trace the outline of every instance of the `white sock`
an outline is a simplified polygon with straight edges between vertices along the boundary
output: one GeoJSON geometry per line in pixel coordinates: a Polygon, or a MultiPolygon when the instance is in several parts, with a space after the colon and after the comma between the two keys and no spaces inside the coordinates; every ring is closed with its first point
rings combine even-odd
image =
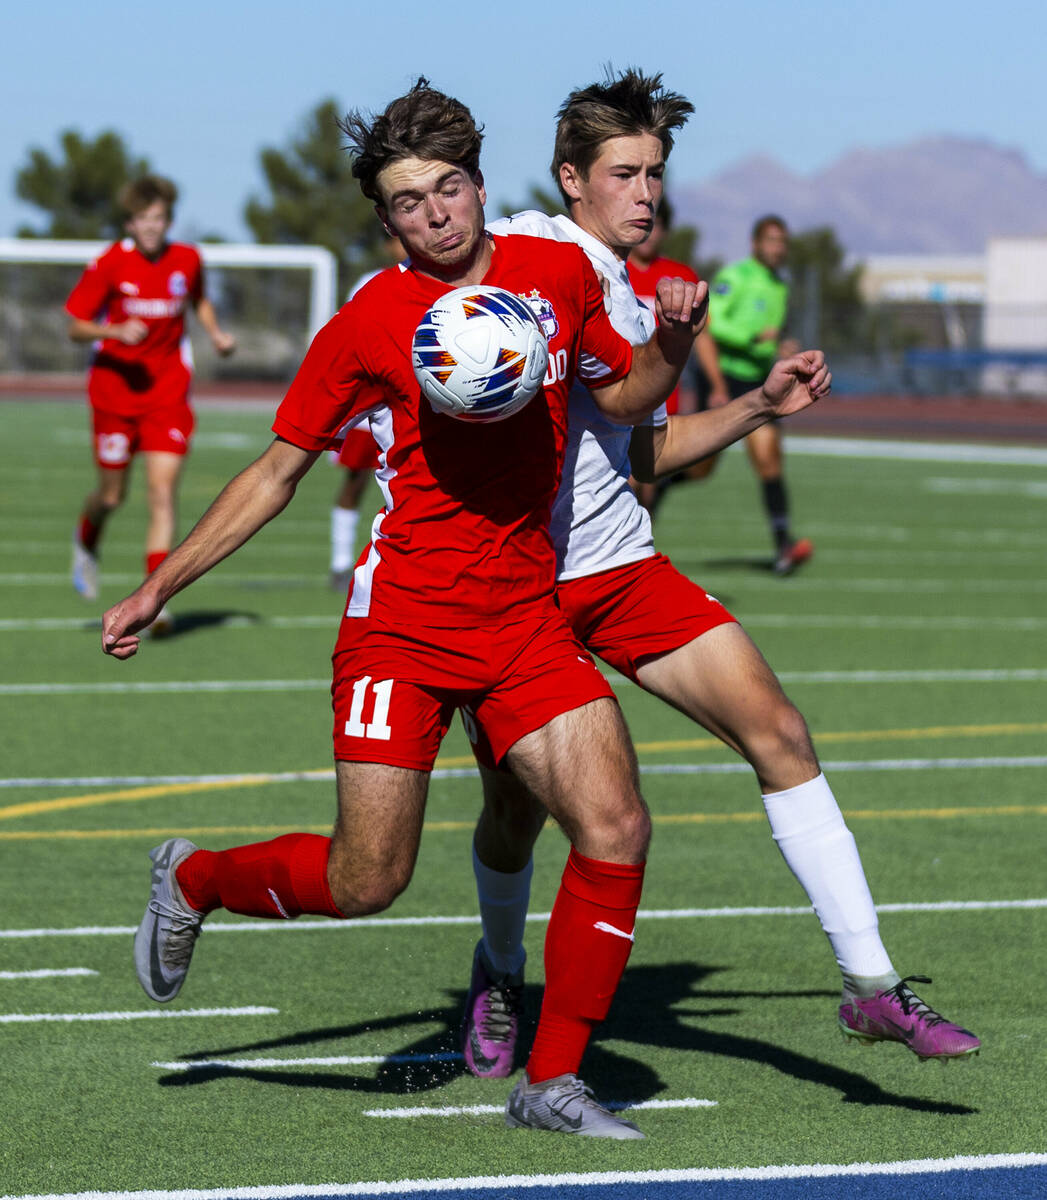
{"type": "Polygon", "coordinates": [[[848,977],[897,977],[878,933],[878,920],[854,838],[850,832],[825,777],[821,775],[792,789],[762,796],[775,841],[793,873],[804,888],[827,935],[841,971],[848,977]]]}
{"type": "Polygon", "coordinates": [[[515,974],[522,970],[526,959],[523,938],[533,871],[533,858],[521,872],[503,873],[487,867],[479,860],[474,844],[472,855],[483,930],[483,948],[488,964],[496,976],[515,974]]]}
{"type": "Polygon", "coordinates": [[[331,511],[331,561],[330,568],[332,572],[341,572],[349,570],[353,566],[355,559],[354,552],[356,532],[359,515],[358,510],[334,506],[331,511]]]}

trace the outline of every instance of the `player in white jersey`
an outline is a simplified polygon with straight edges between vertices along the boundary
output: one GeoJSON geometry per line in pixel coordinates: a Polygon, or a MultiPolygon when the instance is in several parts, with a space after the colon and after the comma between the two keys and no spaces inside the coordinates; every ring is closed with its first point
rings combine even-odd
{"type": "MultiPolygon", "coordinates": [[[[775,841],[810,898],[832,947],[844,981],[839,1023],[846,1034],[866,1040],[900,1040],[922,1058],[962,1056],[977,1051],[979,1039],[930,1010],[901,980],[879,938],[877,918],[855,843],[818,763],[804,718],[787,698],[759,650],[725,609],[655,552],[648,515],[628,485],[630,469],[639,477],[672,474],[777,416],[797,411],[828,391],[830,379],[820,352],[808,352],[778,362],[762,387],[718,409],[667,418],[663,409],[634,431],[603,418],[581,384],[570,392],[568,448],[551,526],[557,549],[559,602],[581,642],[617,670],[693,719],[747,759],[755,771],[775,841]]],[[[571,95],[560,110],[553,170],[570,215],[525,212],[493,224],[494,233],[535,235],[579,243],[602,278],[614,328],[635,343],[650,338],[653,322],[629,285],[624,259],[650,230],[672,137],[663,117],[668,94],[656,78],[629,71],[571,95]]],[[[532,847],[546,816],[536,801],[495,759],[466,715],[483,778],[485,803],[474,840],[474,859],[484,934],[476,949],[463,1029],[463,1047],[469,1071],[486,1077],[512,1071],[524,966],[523,931],[529,895],[532,847]]]]}

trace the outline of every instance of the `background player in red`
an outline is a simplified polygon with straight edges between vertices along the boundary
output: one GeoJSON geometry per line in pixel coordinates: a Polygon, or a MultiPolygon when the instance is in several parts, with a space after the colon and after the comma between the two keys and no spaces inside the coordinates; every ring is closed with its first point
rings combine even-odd
{"type": "MultiPolygon", "coordinates": [[[[126,216],[126,236],[88,266],[68,299],[69,335],[74,341],[98,343],[88,374],[88,397],[92,415],[93,450],[98,473],[96,486],[86,498],[74,535],[72,574],[74,588],[87,600],[97,598],[99,545],[105,523],[126,497],[131,460],[140,453],[145,463],[149,519],[145,549],[146,572],[154,570],[170,550],[175,532],[177,486],[195,422],[188,401],[191,372],[183,315],[190,305],[220,355],[229,355],[235,348],[235,338],[220,327],[213,305],[205,296],[203,267],[197,249],[167,239],[178,190],[167,178],[149,174],[124,186],[117,199],[126,216]]],[[[167,614],[160,614],[154,630],[158,631],[167,614]]]]}
{"type": "Polygon", "coordinates": [[[497,761],[504,758],[568,833],[572,847],[547,933],[546,999],[535,1043],[543,1067],[516,1086],[507,1108],[507,1124],[614,1138],[643,1136],[597,1103],[576,1073],[593,1028],[606,1015],[631,947],[651,823],[638,789],[635,757],[611,689],[568,629],[554,599],[555,558],[548,523],[566,446],[568,388],[578,375],[587,381],[602,412],[624,424],[644,419],[674,387],[704,313],[706,289],[676,279],[659,285],[659,328],[651,340],[635,349],[610,326],[596,274],[579,248],[532,238],[489,238],[484,229],[481,135],[466,107],[422,81],[369,121],[354,113],[344,123],[362,189],[411,256],[398,270],[382,272],[319,333],[277,414],[270,449],[230,482],[187,538],[140,587],[103,616],[103,650],[121,659],[136,653],[140,631],[167,600],[241,545],[290,502],[298,482],[346,423],[366,413],[384,462],[377,476],[387,504],[374,522],[371,549],[356,569],[334,656],[335,747],[338,811],[332,838],[301,833],[215,853],[175,837],[154,849],[151,898],[134,944],[138,978],[153,1000],[169,1001],[181,988],[205,914],[217,908],[274,919],[309,912],[344,918],[384,910],[408,884],[417,854],[431,766],[456,707],[470,705],[497,761]],[[478,426],[431,411],[414,377],[409,348],[415,328],[432,304],[454,287],[482,282],[525,296],[540,312],[551,361],[543,388],[525,408],[503,422],[478,426]]]}
{"type": "MultiPolygon", "coordinates": [[[[657,283],[661,278],[676,276],[697,281],[698,277],[690,265],[661,254],[661,248],[672,225],[673,211],[664,194],[655,209],[651,231],[645,240],[631,250],[626,262],[629,280],[637,297],[653,311],[657,283]]],[[[725,379],[720,370],[716,347],[707,329],[703,329],[695,340],[695,354],[710,388],[709,407],[725,403],[730,399],[725,379]]],[[[653,518],[659,500],[671,483],[704,478],[716,461],[714,457],[691,465],[685,470],[655,483],[633,482],[638,498],[653,518]]],[[[666,402],[667,415],[686,414],[698,411],[699,397],[690,370],[685,370],[680,383],[666,402]]]]}

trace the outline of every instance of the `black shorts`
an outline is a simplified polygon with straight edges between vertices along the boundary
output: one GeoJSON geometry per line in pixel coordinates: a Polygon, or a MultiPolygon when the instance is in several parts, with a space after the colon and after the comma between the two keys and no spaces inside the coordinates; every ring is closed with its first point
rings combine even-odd
{"type": "MultiPolygon", "coordinates": [[[[760,386],[763,380],[744,380],[725,374],[724,378],[731,400],[735,399],[760,386]]],[[[706,411],[708,407],[708,400],[711,388],[704,372],[699,370],[697,382],[698,411],[706,411]]]]}

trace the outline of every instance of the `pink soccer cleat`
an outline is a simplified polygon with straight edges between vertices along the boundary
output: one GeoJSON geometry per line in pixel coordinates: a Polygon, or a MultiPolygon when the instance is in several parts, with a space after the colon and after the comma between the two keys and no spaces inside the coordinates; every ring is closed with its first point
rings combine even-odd
{"type": "Polygon", "coordinates": [[[502,1078],[512,1074],[518,1030],[518,1018],[523,988],[522,973],[497,979],[489,973],[482,951],[482,942],[477,945],[474,957],[471,983],[466,1003],[462,1033],[463,1055],[470,1074],[484,1078],[502,1078]]]}
{"type": "Polygon", "coordinates": [[[904,1044],[923,1061],[933,1058],[943,1061],[977,1054],[981,1044],[979,1039],[969,1031],[947,1020],[928,1006],[907,985],[910,981],[931,984],[929,977],[911,976],[867,999],[845,994],[839,1010],[839,1023],[844,1036],[866,1044],[882,1041],[895,1041],[904,1044]]]}

